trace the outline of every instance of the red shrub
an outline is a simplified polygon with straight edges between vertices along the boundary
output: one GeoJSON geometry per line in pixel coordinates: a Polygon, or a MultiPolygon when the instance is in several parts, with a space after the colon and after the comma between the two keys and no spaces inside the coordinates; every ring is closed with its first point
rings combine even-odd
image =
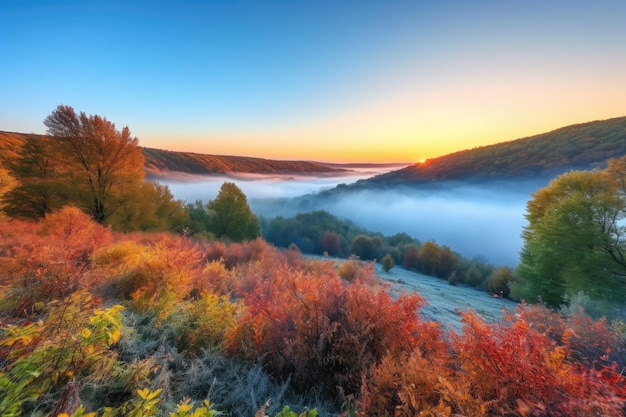
{"type": "Polygon", "coordinates": [[[276,377],[286,380],[290,375],[295,386],[302,390],[315,386],[333,391],[338,386],[350,393],[356,393],[361,382],[361,375],[382,359],[386,354],[412,350],[418,344],[423,327],[417,316],[417,310],[423,303],[423,299],[415,295],[403,295],[394,300],[383,287],[373,288],[359,279],[351,284],[344,283],[332,269],[322,265],[322,274],[311,275],[280,265],[271,270],[258,271],[254,280],[249,278],[237,292],[244,295],[246,311],[235,326],[227,334],[227,349],[230,353],[244,357],[252,361],[260,361],[276,377]]]}
{"type": "Polygon", "coordinates": [[[604,367],[601,372],[586,367],[573,359],[570,342],[570,330],[564,331],[563,344],[559,345],[545,334],[534,329],[524,317],[523,306],[515,316],[509,315],[503,324],[487,325],[471,312],[464,315],[465,328],[461,335],[452,335],[452,345],[455,355],[454,366],[461,371],[455,373],[455,380],[446,394],[452,399],[451,404],[461,413],[477,401],[490,415],[540,415],[563,416],[621,416],[625,400],[622,384],[624,380],[613,369],[604,367]],[[458,385],[469,388],[469,390],[458,389],[458,385]]]}

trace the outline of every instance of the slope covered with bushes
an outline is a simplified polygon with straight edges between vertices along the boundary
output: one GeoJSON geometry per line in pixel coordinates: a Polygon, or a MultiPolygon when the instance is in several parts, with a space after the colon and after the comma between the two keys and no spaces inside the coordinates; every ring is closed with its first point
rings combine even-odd
{"type": "Polygon", "coordinates": [[[122,415],[209,415],[216,410],[239,416],[289,414],[284,405],[299,411],[315,406],[321,415],[379,416],[384,415],[485,415],[622,416],[626,400],[623,372],[626,362],[624,324],[592,320],[580,313],[564,317],[541,306],[522,306],[499,323],[487,325],[471,312],[465,313],[463,332],[453,333],[420,318],[418,313],[425,300],[415,293],[392,297],[374,274],[372,265],[352,260],[349,273],[334,262],[307,260],[294,251],[279,251],[262,240],[228,245],[164,233],[119,233],[102,226],[75,208],[67,207],[36,223],[13,220],[0,222],[0,399],[0,414],[5,415],[122,415]]]}

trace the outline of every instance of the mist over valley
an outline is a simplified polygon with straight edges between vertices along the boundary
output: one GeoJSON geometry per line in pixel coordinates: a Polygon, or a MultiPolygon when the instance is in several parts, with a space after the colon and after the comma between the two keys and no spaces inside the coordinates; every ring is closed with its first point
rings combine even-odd
{"type": "Polygon", "coordinates": [[[349,186],[358,180],[373,177],[377,172],[369,170],[365,172],[357,172],[311,177],[248,175],[235,177],[227,176],[205,177],[192,182],[166,182],[175,197],[190,202],[201,200],[205,203],[215,198],[222,183],[226,181],[234,182],[246,194],[251,208],[256,214],[265,218],[272,218],[277,216],[290,217],[302,212],[324,210],[341,218],[347,219],[364,228],[387,235],[404,232],[422,241],[433,240],[454,250],[469,258],[483,256],[491,263],[514,266],[518,263],[518,253],[522,245],[521,233],[525,222],[524,214],[527,202],[534,191],[547,184],[549,180],[486,182],[481,184],[457,181],[421,187],[392,185],[366,189],[353,189],[349,186]]]}

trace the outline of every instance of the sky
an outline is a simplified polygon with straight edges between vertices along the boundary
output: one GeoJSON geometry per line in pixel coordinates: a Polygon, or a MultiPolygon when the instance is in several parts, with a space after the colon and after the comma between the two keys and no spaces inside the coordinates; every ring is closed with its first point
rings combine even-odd
{"type": "Polygon", "coordinates": [[[417,1],[295,1],[185,1],[123,1],[111,0],[73,1],[0,0],[0,130],[28,133],[45,133],[44,118],[60,104],[70,105],[77,111],[104,116],[119,127],[128,126],[144,147],[215,154],[335,162],[416,162],[452,152],[546,132],[566,125],[626,115],[626,1],[606,1],[417,1]]]}

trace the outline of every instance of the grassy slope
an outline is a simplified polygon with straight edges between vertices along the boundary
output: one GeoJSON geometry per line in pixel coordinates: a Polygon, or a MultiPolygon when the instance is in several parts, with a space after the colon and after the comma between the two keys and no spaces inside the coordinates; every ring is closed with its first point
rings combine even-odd
{"type": "Polygon", "coordinates": [[[514,178],[529,179],[554,176],[572,169],[590,169],[603,166],[608,159],[626,155],[626,116],[602,121],[596,121],[564,127],[554,131],[512,141],[462,151],[428,160],[424,163],[417,164],[364,181],[364,183],[415,183],[448,180],[470,179],[485,180],[514,178]]]}

